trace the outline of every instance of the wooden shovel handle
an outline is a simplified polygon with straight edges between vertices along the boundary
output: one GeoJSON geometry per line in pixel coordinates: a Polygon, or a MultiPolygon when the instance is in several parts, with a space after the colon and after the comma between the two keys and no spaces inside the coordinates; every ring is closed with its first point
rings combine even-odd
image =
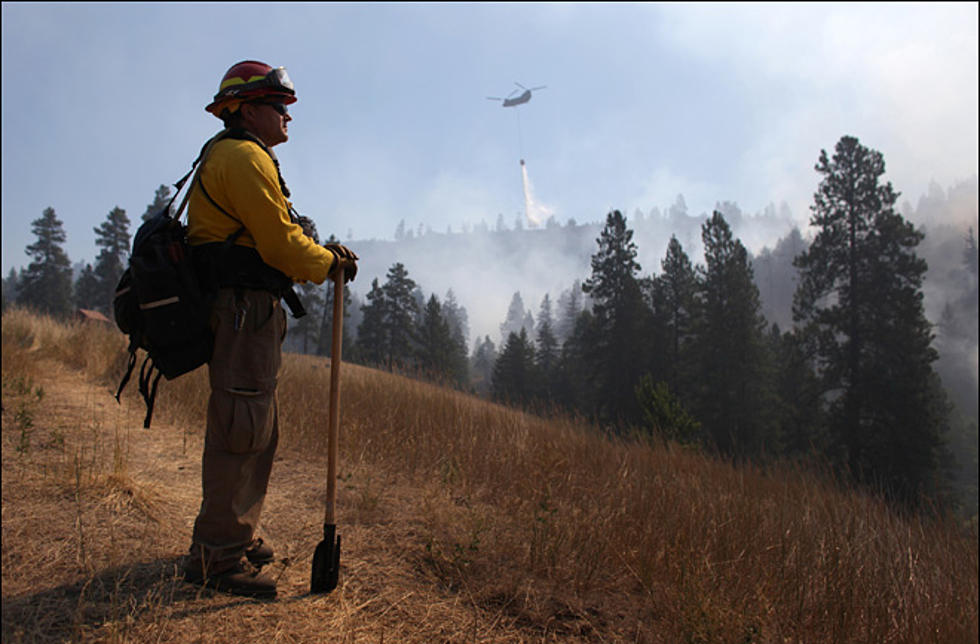
{"type": "Polygon", "coordinates": [[[342,356],[343,298],[343,284],[344,270],[337,270],[333,279],[334,283],[330,385],[328,444],[327,495],[324,524],[335,524],[336,476],[338,445],[340,400],[340,369],[342,356]]]}

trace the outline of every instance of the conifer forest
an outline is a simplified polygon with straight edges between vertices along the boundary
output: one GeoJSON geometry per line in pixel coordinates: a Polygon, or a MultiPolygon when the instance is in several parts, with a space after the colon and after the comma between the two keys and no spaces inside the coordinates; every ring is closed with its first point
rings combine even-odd
{"type": "MultiPolygon", "coordinates": [[[[977,210],[977,179],[945,190],[937,186],[912,206],[884,179],[885,159],[853,137],[845,136],[817,157],[808,229],[793,227],[753,255],[740,237],[754,222],[733,203],[721,202],[711,214],[687,215],[682,196],[667,212],[625,214],[613,208],[598,225],[548,222],[543,229],[486,225],[456,233],[398,229],[394,241],[345,241],[363,258],[385,267],[377,276],[366,270],[344,289],[343,359],[428,380],[536,413],[577,415],[592,420],[608,434],[627,440],[666,441],[735,461],[793,461],[828,469],[843,483],[883,496],[903,511],[950,511],[975,524],[977,513],[977,422],[978,260],[975,228],[961,229],[947,223],[954,211],[977,210]],[[558,252],[575,266],[564,288],[527,302],[528,289],[514,289],[508,308],[497,313],[496,332],[471,334],[471,311],[487,274],[524,265],[523,258],[558,252]],[[440,293],[427,290],[410,258],[419,256],[453,275],[479,274],[440,293]],[[484,241],[493,248],[487,259],[465,249],[484,241]],[[660,248],[640,247],[651,239],[666,240],[660,248]]],[[[26,248],[30,265],[12,270],[3,281],[3,307],[19,305],[65,319],[80,309],[99,310],[111,319],[114,290],[127,264],[134,224],[123,209],[113,208],[96,228],[96,259],[73,265],[63,249],[66,233],[51,206],[30,224],[37,241],[26,248]]],[[[286,351],[327,356],[330,352],[332,292],[330,283],[295,288],[309,314],[291,321],[286,351]]],[[[166,207],[171,189],[161,184],[142,220],[166,207]]]]}

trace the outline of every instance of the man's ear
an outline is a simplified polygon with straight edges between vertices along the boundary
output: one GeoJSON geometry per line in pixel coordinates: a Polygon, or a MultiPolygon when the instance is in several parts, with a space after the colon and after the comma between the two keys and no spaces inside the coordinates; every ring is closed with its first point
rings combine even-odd
{"type": "Polygon", "coordinates": [[[240,117],[239,120],[239,126],[250,130],[255,123],[256,105],[248,103],[243,103],[239,108],[240,117]]]}

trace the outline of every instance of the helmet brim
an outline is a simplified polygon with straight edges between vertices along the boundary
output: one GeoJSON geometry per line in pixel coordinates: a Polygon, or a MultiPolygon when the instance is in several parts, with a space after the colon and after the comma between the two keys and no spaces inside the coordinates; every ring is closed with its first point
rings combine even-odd
{"type": "Polygon", "coordinates": [[[220,118],[221,113],[227,108],[231,112],[235,112],[243,103],[274,99],[275,101],[288,105],[295,103],[297,99],[295,95],[281,92],[257,90],[253,92],[246,92],[233,96],[227,95],[216,97],[214,101],[205,107],[206,111],[220,118]]]}

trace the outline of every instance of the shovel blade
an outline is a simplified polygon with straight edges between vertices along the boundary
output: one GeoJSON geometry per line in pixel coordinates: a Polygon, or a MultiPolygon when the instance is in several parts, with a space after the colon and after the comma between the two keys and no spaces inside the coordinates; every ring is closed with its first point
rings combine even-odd
{"type": "Polygon", "coordinates": [[[324,524],[324,538],[316,547],[313,559],[311,583],[311,594],[328,593],[336,588],[339,580],[340,542],[340,536],[336,534],[336,526],[331,524],[324,524]]]}

